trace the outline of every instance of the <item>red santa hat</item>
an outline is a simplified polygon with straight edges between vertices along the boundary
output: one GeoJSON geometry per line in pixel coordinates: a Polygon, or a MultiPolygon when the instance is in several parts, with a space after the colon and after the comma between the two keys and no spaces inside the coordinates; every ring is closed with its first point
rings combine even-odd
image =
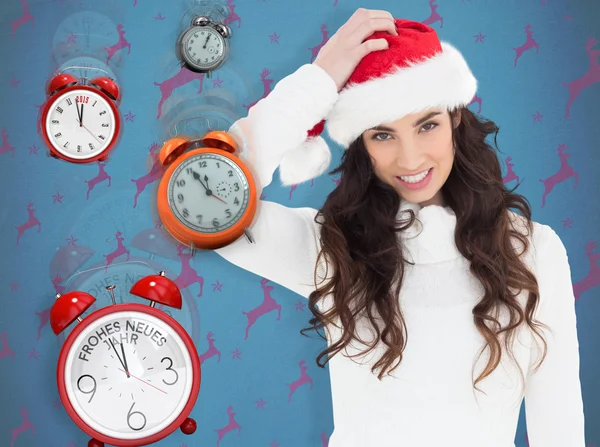
{"type": "Polygon", "coordinates": [[[305,143],[286,153],[280,165],[280,178],[284,185],[298,184],[311,179],[325,172],[330,165],[331,153],[321,134],[326,126],[330,138],[345,148],[366,130],[385,122],[395,121],[406,115],[419,112],[433,107],[451,110],[469,104],[476,93],[477,82],[461,53],[449,43],[440,41],[435,31],[423,23],[395,18],[398,37],[383,31],[375,33],[366,40],[384,38],[388,43],[388,49],[371,52],[362,59],[340,92],[338,100],[326,118],[309,131],[305,143]]]}

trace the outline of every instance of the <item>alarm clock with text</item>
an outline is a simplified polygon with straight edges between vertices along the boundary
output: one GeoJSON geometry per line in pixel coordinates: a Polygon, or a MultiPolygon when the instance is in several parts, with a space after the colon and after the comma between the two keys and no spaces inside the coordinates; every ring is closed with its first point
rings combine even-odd
{"type": "Polygon", "coordinates": [[[120,136],[121,126],[121,117],[117,106],[120,101],[120,88],[109,76],[100,76],[89,80],[64,73],[69,69],[103,70],[91,67],[73,67],[65,68],[50,80],[46,88],[48,97],[41,110],[39,128],[51,156],[74,163],[88,163],[106,160],[110,151],[115,147],[120,136]]]}
{"type": "Polygon", "coordinates": [[[166,230],[178,241],[195,249],[216,249],[232,243],[243,235],[252,243],[253,241],[249,228],[254,218],[257,206],[256,187],[251,171],[241,159],[235,155],[236,143],[232,136],[223,131],[212,130],[203,137],[196,140],[186,136],[178,136],[170,139],[161,148],[159,158],[162,164],[168,167],[160,182],[157,193],[157,206],[159,216],[166,230]]]}
{"type": "Polygon", "coordinates": [[[142,277],[131,287],[130,294],[150,300],[150,304],[129,303],[117,304],[114,295],[114,286],[106,286],[113,304],[95,311],[82,319],[82,315],[96,300],[91,294],[74,290],[63,295],[57,294],[49,316],[53,332],[58,335],[75,321],[79,322],[66,339],[59,356],[57,370],[57,381],[60,398],[66,411],[79,428],[91,437],[87,447],[103,447],[105,443],[120,447],[144,446],[161,440],[179,428],[187,435],[196,431],[196,422],[189,417],[199,393],[201,378],[201,370],[198,354],[191,338],[177,321],[155,306],[156,304],[182,309],[182,296],[175,283],[161,273],[142,277]]]}

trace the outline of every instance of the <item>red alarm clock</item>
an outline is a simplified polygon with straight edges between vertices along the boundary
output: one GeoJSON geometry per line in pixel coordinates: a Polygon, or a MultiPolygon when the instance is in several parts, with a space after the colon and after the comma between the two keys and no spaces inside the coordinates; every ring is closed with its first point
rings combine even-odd
{"type": "MultiPolygon", "coordinates": [[[[84,67],[66,67],[48,82],[46,90],[48,97],[41,111],[39,128],[52,156],[74,163],[87,163],[105,160],[118,141],[121,129],[121,119],[117,105],[120,101],[120,90],[116,83],[107,76],[95,77],[88,82],[87,78],[77,78],[62,71],[84,67]]],[[[106,73],[104,70],[86,67],[87,70],[98,70],[106,73]]]]}
{"type": "Polygon", "coordinates": [[[161,273],[140,278],[131,288],[130,294],[150,300],[150,305],[132,303],[116,304],[113,290],[115,286],[106,287],[111,294],[113,304],[95,311],[86,317],[80,317],[95,301],[93,295],[80,291],[72,291],[64,295],[57,294],[57,300],[51,308],[50,321],[53,332],[58,335],[77,319],[79,323],[66,339],[59,356],[57,368],[57,381],[60,398],[68,414],[81,430],[92,437],[87,447],[103,447],[105,443],[120,447],[142,446],[157,442],[179,428],[186,434],[192,434],[196,429],[196,422],[189,417],[198,395],[201,381],[201,369],[198,355],[192,340],[180,324],[164,312],[154,307],[156,303],[181,309],[182,303],[181,293],[175,283],[161,273]]]}

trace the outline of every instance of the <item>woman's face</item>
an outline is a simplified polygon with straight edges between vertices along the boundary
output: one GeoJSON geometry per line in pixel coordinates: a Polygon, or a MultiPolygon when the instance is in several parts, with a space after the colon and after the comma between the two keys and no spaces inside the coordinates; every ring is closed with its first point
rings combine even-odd
{"type": "Polygon", "coordinates": [[[454,159],[454,150],[452,134],[452,126],[456,127],[460,121],[460,114],[453,120],[445,109],[429,109],[419,113],[407,115],[396,121],[382,124],[364,132],[362,136],[364,144],[373,162],[375,173],[380,180],[392,186],[404,200],[424,206],[432,204],[444,205],[441,190],[451,171],[454,159]]]}

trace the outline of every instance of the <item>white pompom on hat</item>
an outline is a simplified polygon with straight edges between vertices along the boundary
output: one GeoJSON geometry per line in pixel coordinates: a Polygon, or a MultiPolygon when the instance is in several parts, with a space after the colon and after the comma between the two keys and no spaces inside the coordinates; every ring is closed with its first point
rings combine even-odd
{"type": "Polygon", "coordinates": [[[366,130],[383,123],[395,121],[409,114],[420,112],[429,108],[445,108],[449,110],[468,105],[476,94],[477,81],[461,53],[447,42],[441,42],[434,29],[422,23],[403,19],[395,19],[398,36],[379,30],[366,40],[382,38],[388,40],[388,49],[371,52],[362,59],[340,92],[338,100],[326,118],[309,131],[305,143],[287,152],[280,165],[280,178],[284,185],[298,184],[318,176],[328,169],[331,159],[331,153],[321,134],[326,126],[330,138],[345,149],[366,130]]]}

